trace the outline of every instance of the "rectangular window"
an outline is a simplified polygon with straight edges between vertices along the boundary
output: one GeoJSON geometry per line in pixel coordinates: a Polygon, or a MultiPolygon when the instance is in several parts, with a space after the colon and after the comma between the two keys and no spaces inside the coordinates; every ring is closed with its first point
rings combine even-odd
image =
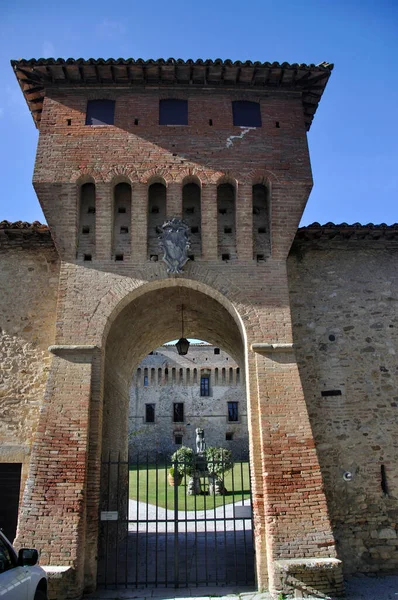
{"type": "Polygon", "coordinates": [[[160,100],[159,107],[159,125],[188,125],[188,100],[172,99],[164,99],[160,100]]]}
{"type": "Polygon", "coordinates": [[[86,121],[85,125],[113,125],[114,123],[115,102],[112,100],[92,100],[87,103],[86,121]]]}
{"type": "Polygon", "coordinates": [[[246,101],[232,101],[233,117],[233,125],[237,126],[252,127],[261,127],[262,123],[261,119],[261,115],[260,104],[256,102],[246,101]]]}
{"type": "Polygon", "coordinates": [[[200,383],[200,396],[209,396],[210,394],[210,378],[207,374],[206,376],[201,376],[200,383]]]}
{"type": "Polygon", "coordinates": [[[154,423],[155,421],[155,404],[146,404],[145,407],[145,421],[148,423],[154,423]]]}
{"type": "Polygon", "coordinates": [[[148,379],[148,375],[144,375],[144,385],[146,388],[149,384],[148,379]]]}
{"type": "Polygon", "coordinates": [[[176,422],[183,422],[184,420],[184,404],[182,403],[174,403],[173,406],[173,421],[176,422]]]}
{"type": "Polygon", "coordinates": [[[233,422],[237,422],[238,420],[238,402],[228,402],[228,421],[233,422]]]}
{"type": "Polygon", "coordinates": [[[182,435],[177,434],[176,436],[175,434],[175,444],[178,445],[182,445],[182,441],[183,439],[182,435]]]}

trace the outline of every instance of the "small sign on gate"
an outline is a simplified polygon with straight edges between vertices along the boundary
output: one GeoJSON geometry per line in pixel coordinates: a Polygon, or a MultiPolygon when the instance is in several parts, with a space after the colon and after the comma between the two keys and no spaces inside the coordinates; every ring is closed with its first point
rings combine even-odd
{"type": "Polygon", "coordinates": [[[118,520],[118,511],[101,511],[100,518],[101,521],[114,521],[118,520]]]}
{"type": "Polygon", "coordinates": [[[252,517],[252,510],[250,505],[245,505],[243,506],[235,506],[234,508],[235,518],[242,519],[251,519],[252,517]]]}

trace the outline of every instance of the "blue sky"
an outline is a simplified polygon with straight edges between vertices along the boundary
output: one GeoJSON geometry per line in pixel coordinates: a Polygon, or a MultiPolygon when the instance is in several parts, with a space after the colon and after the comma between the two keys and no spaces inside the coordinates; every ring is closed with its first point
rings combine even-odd
{"type": "Polygon", "coordinates": [[[97,0],[44,1],[0,0],[0,65],[2,88],[0,99],[0,173],[1,179],[0,220],[44,220],[31,183],[38,134],[9,64],[10,59],[49,57],[198,58],[316,63],[333,62],[335,66],[308,137],[315,183],[301,224],[320,222],[394,223],[398,221],[398,84],[397,75],[398,53],[398,2],[394,0],[249,0],[245,2],[220,0],[195,3],[189,0],[168,2],[125,0],[114,3],[97,0]]]}

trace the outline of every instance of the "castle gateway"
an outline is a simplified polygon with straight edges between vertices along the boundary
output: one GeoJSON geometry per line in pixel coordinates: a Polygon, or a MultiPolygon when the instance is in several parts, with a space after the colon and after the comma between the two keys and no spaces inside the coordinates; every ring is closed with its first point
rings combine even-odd
{"type": "Polygon", "coordinates": [[[33,181],[51,233],[36,224],[23,229],[4,223],[1,241],[9,272],[1,271],[14,285],[12,308],[7,290],[2,326],[10,394],[7,416],[2,426],[2,463],[19,464],[22,468],[17,543],[41,549],[42,563],[63,567],[56,597],[75,598],[96,587],[102,489],[101,462],[103,455],[127,459],[130,390],[133,376],[143,358],[166,342],[182,337],[204,339],[233,358],[245,389],[250,462],[257,588],[286,591],[295,587],[325,593],[342,592],[341,560],[348,573],[396,567],[396,452],[393,441],[393,389],[396,316],[391,313],[397,276],[391,268],[397,228],[307,228],[292,245],[312,184],[306,135],[333,66],[220,61],[39,59],[11,62],[40,134],[33,181]],[[387,427],[384,444],[379,429],[370,427],[367,416],[377,403],[380,428],[387,427]],[[358,250],[368,256],[367,271],[360,274],[354,263],[358,250]],[[357,300],[365,281],[372,305],[357,300]],[[368,311],[378,304],[378,316],[368,311]],[[352,355],[359,370],[355,378],[352,355]]]}

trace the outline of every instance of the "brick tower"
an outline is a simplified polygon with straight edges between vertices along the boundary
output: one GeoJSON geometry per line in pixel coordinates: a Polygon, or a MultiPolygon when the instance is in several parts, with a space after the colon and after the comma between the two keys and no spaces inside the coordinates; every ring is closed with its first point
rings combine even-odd
{"type": "Polygon", "coordinates": [[[333,66],[327,64],[309,65],[229,61],[40,59],[11,62],[40,134],[33,182],[61,260],[55,340],[51,348],[53,357],[19,520],[19,541],[42,548],[44,563],[71,567],[63,596],[71,598],[95,587],[102,452],[127,453],[127,417],[131,377],[143,356],[166,341],[180,337],[180,313],[184,305],[185,336],[204,339],[228,352],[237,362],[246,381],[258,587],[283,591],[287,573],[326,593],[341,591],[341,580],[317,456],[293,347],[286,266],[286,259],[312,186],[311,170],[306,135],[333,66]],[[182,218],[191,227],[189,259],[179,274],[168,273],[159,248],[158,237],[165,219],[182,218]]]}

